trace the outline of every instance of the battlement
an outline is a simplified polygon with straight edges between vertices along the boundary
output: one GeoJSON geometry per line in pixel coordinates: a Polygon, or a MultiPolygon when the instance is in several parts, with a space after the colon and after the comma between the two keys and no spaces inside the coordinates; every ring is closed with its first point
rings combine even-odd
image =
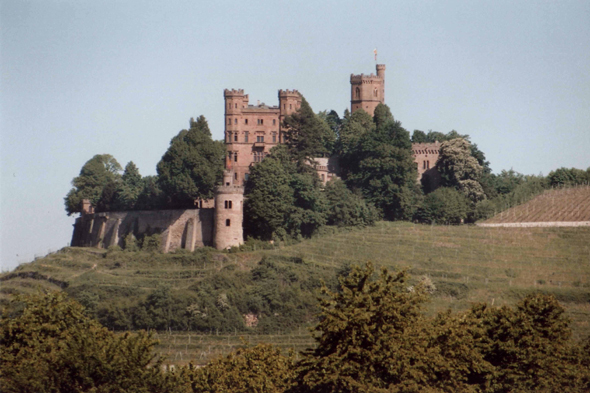
{"type": "Polygon", "coordinates": [[[350,81],[352,83],[370,83],[374,81],[378,81],[381,82],[383,78],[372,73],[369,75],[362,74],[358,75],[351,74],[350,81]]]}
{"type": "Polygon", "coordinates": [[[438,142],[432,143],[413,143],[412,146],[412,151],[413,155],[428,154],[434,154],[438,155],[440,150],[440,142],[436,141],[438,142]]]}
{"type": "Polygon", "coordinates": [[[218,186],[216,190],[216,195],[225,194],[244,194],[244,188],[243,186],[233,185],[225,185],[223,186],[218,186]]]}
{"type": "Polygon", "coordinates": [[[283,89],[279,90],[279,97],[298,96],[300,96],[300,92],[299,94],[298,90],[281,90],[283,89]]]}
{"type": "Polygon", "coordinates": [[[224,92],[224,97],[231,97],[240,96],[244,96],[244,90],[242,89],[225,89],[224,92]]]}

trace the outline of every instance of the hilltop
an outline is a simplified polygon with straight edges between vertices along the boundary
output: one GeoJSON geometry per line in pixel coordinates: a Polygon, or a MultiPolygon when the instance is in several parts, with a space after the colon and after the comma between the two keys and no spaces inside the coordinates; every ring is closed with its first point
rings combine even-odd
{"type": "Polygon", "coordinates": [[[262,340],[300,349],[312,343],[305,327],[314,324],[321,279],[335,289],[337,273],[347,273],[350,265],[367,261],[396,270],[407,268],[415,281],[427,276],[437,288],[426,312],[431,315],[444,309],[465,310],[475,302],[487,302],[496,305],[510,305],[535,291],[552,294],[566,307],[576,339],[590,335],[590,228],[484,228],[472,226],[439,226],[381,222],[373,227],[349,231],[337,231],[291,245],[273,249],[260,249],[273,246],[262,242],[250,244],[251,251],[229,253],[203,248],[193,253],[181,252],[167,254],[81,248],[67,248],[1,275],[0,299],[5,302],[9,293],[45,290],[64,290],[83,304],[104,324],[115,330],[146,328],[160,330],[161,350],[184,362],[191,360],[203,362],[211,356],[227,352],[239,343],[239,335],[250,335],[252,343],[262,340]]]}

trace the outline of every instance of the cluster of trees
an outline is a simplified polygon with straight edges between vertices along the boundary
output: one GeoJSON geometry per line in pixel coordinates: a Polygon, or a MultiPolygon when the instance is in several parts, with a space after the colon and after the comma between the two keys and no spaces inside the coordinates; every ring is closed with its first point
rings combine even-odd
{"type": "Polygon", "coordinates": [[[152,355],[153,342],[146,333],[115,335],[91,320],[79,305],[59,294],[38,297],[18,298],[1,321],[0,381],[5,392],[102,391],[250,392],[254,391],[294,393],[313,392],[556,392],[587,392],[590,388],[590,339],[580,343],[572,341],[568,318],[553,297],[540,294],[527,296],[514,307],[477,304],[464,312],[453,315],[449,310],[431,318],[424,315],[423,310],[429,296],[427,282],[411,285],[405,272],[392,273],[383,268],[378,275],[370,263],[363,267],[354,266],[347,275],[340,277],[338,290],[324,289],[324,296],[320,300],[321,318],[315,329],[316,345],[296,358],[292,353],[285,354],[270,345],[243,348],[202,368],[190,366],[166,373],[161,371],[162,360],[152,355]]]}
{"type": "Polygon", "coordinates": [[[72,182],[73,187],[65,197],[65,207],[68,215],[81,211],[81,201],[88,198],[97,211],[140,210],[149,210],[179,208],[186,208],[194,205],[194,200],[200,198],[208,199],[213,196],[215,186],[221,181],[225,154],[223,142],[213,140],[206,119],[201,116],[195,121],[191,118],[189,130],[183,130],[171,140],[170,146],[157,165],[157,176],[142,177],[133,161],[127,164],[124,171],[115,158],[107,154],[97,155],[85,163],[79,174],[72,182]]]}

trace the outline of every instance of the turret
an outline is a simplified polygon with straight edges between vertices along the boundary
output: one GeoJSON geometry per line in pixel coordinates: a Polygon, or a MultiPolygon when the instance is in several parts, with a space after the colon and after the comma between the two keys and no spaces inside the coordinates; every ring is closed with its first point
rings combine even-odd
{"type": "Polygon", "coordinates": [[[215,200],[215,220],[214,245],[218,250],[226,249],[243,244],[243,231],[242,227],[243,219],[243,211],[244,187],[233,185],[233,171],[227,169],[224,173],[224,185],[218,187],[216,191],[215,200]]]}

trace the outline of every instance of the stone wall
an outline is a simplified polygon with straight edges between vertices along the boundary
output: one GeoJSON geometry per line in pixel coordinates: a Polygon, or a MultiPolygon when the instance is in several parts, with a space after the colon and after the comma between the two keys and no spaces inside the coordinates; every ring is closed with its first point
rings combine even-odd
{"type": "Polygon", "coordinates": [[[162,251],[167,252],[180,248],[187,249],[193,251],[196,247],[213,246],[214,226],[214,209],[210,208],[202,209],[144,211],[108,212],[83,215],[75,221],[71,246],[107,248],[112,245],[123,246],[123,240],[127,234],[132,232],[137,237],[147,234],[159,233],[161,237],[162,251]]]}

